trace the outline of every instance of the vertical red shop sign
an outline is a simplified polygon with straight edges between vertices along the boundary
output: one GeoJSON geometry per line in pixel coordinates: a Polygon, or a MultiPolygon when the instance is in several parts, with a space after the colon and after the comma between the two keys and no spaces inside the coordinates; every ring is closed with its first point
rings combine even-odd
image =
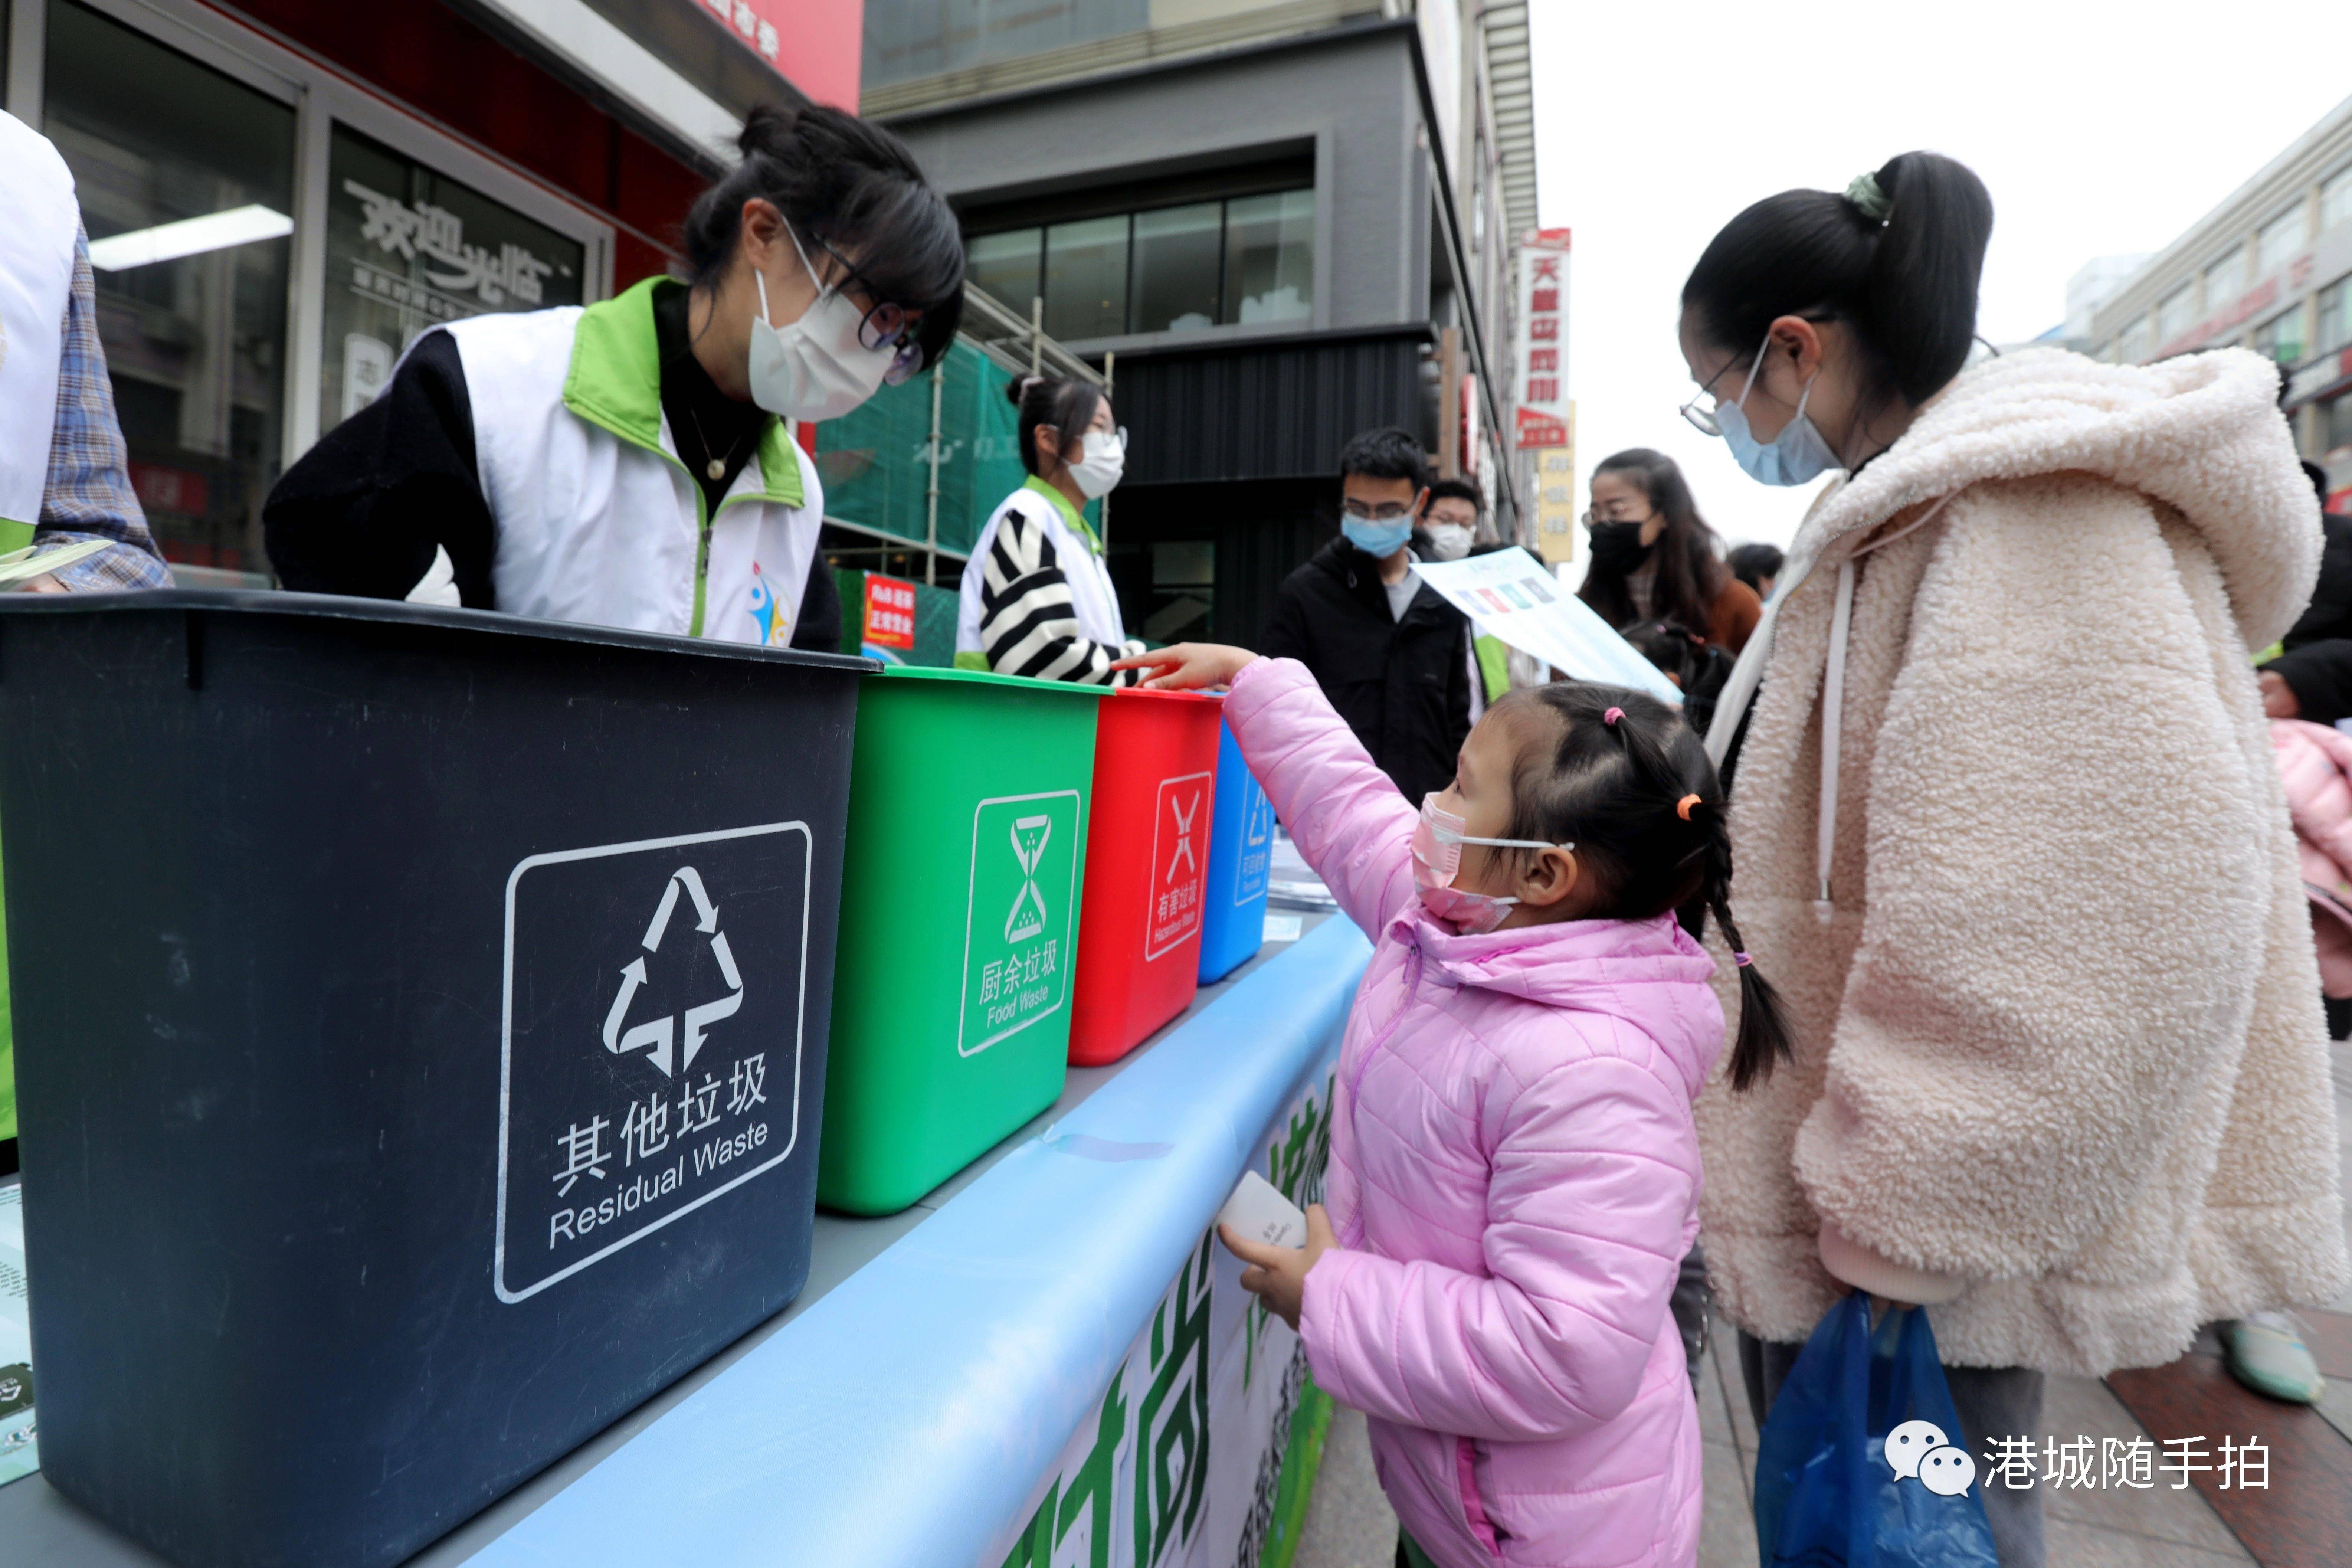
{"type": "Polygon", "coordinates": [[[915,647],[916,585],[912,583],[869,573],[866,578],[863,641],[866,644],[910,651],[915,647]]]}
{"type": "Polygon", "coordinates": [[[1530,230],[1522,237],[1518,256],[1519,275],[1516,403],[1516,445],[1521,448],[1560,447],[1569,444],[1567,294],[1570,230],[1559,228],[1530,230]]]}

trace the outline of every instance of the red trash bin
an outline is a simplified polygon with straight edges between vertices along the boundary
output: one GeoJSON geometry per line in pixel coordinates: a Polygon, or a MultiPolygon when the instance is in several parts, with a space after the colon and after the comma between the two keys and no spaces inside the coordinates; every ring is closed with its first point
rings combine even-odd
{"type": "Polygon", "coordinates": [[[1099,705],[1092,803],[1068,1057],[1072,1065],[1095,1066],[1115,1061],[1188,1005],[1197,988],[1211,826],[1213,817],[1222,699],[1200,694],[1121,689],[1099,705]]]}

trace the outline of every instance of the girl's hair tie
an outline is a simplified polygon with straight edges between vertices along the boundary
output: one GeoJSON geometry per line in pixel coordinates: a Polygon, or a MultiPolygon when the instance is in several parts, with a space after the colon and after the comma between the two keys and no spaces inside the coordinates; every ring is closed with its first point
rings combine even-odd
{"type": "Polygon", "coordinates": [[[1621,708],[1612,707],[1604,712],[1604,725],[1613,728],[1623,716],[1623,711],[1621,708]]]}
{"type": "Polygon", "coordinates": [[[1704,804],[1702,797],[1696,794],[1689,794],[1681,797],[1676,806],[1677,815],[1682,820],[1688,822],[1692,820],[1692,811],[1694,807],[1704,804]]]}
{"type": "Polygon", "coordinates": [[[1751,955],[1745,952],[1738,952],[1732,954],[1736,966],[1744,968],[1752,966],[1753,961],[1751,955]]]}

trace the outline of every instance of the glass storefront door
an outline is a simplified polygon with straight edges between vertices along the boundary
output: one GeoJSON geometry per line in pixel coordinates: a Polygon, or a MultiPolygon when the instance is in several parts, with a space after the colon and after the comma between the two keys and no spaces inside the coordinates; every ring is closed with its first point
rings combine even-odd
{"type": "Polygon", "coordinates": [[[47,11],[45,130],[72,169],[89,238],[100,331],[136,489],[163,552],[175,563],[250,574],[267,571],[260,538],[260,506],[281,462],[296,111],[71,0],[51,0],[47,11]]]}
{"type": "Polygon", "coordinates": [[[324,310],[319,428],[323,433],[367,404],[385,382],[398,355],[416,335],[439,323],[481,313],[582,304],[586,247],[340,123],[333,129],[329,163],[324,310]]]}

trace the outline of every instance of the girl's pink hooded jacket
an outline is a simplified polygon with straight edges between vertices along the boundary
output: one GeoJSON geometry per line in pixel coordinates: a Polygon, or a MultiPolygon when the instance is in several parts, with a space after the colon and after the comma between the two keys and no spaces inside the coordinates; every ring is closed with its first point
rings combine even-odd
{"type": "Polygon", "coordinates": [[[1457,935],[1423,912],[1408,848],[1418,811],[1377,768],[1299,663],[1260,659],[1240,672],[1224,711],[1240,746],[1303,854],[1376,948],[1344,1034],[1335,1106],[1327,1205],[1339,1241],[1307,1274],[1300,1327],[1316,1382],[1341,1403],[1368,1413],[1376,1468],[1406,1531],[1442,1568],[1503,1563],[1601,1568],[1694,1563],[1700,1522],[1701,1444],[1681,1342],[1667,1307],[1679,1263],[1696,1235],[1700,1167],[1691,1104],[1722,1044],[1722,1015],[1707,984],[1714,963],[1673,921],[1566,922],[1476,936],[1457,935]]]}
{"type": "Polygon", "coordinates": [[[2305,889],[2309,901],[2323,991],[2330,998],[2352,997],[2352,740],[2332,728],[2300,721],[2276,720],[2269,726],[2294,829],[2305,889]]]}

